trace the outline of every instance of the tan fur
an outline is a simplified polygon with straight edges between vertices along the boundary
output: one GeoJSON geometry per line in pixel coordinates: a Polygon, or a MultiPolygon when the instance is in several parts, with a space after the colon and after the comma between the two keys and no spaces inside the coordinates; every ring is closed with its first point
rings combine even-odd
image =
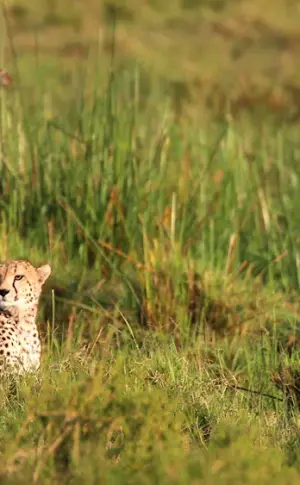
{"type": "Polygon", "coordinates": [[[37,307],[43,284],[51,273],[51,269],[49,265],[45,265],[39,268],[35,268],[28,261],[9,261],[0,265],[0,372],[8,371],[12,371],[20,374],[38,369],[40,365],[41,346],[36,321],[37,307]]]}

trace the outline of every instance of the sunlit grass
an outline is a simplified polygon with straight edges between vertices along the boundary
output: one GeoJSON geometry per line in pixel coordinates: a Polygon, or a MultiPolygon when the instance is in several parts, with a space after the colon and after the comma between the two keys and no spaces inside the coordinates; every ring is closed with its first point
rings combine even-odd
{"type": "Polygon", "coordinates": [[[0,474],[4,483],[100,483],[240,483],[295,483],[299,476],[297,409],[275,386],[271,377],[283,367],[297,368],[299,351],[290,352],[291,337],[298,338],[299,304],[299,154],[298,129],[245,119],[238,123],[229,116],[222,123],[203,126],[175,116],[167,95],[148,79],[146,94],[139,68],[113,69],[110,75],[89,64],[73,72],[71,85],[55,83],[44,74],[54,66],[39,64],[23,79],[24,65],[15,58],[15,88],[1,93],[0,227],[1,259],[25,257],[35,262],[51,262],[53,276],[42,300],[39,318],[44,351],[41,373],[12,386],[12,382],[1,381],[0,474]]]}

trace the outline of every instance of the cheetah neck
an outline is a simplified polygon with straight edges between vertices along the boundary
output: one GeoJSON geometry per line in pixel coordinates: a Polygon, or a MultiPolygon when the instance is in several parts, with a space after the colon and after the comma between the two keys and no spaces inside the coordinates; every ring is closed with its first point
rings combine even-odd
{"type": "Polygon", "coordinates": [[[21,308],[15,307],[8,308],[0,311],[0,318],[3,322],[3,320],[13,320],[17,322],[20,326],[29,328],[30,327],[35,326],[36,317],[37,313],[37,303],[28,307],[21,308]]]}

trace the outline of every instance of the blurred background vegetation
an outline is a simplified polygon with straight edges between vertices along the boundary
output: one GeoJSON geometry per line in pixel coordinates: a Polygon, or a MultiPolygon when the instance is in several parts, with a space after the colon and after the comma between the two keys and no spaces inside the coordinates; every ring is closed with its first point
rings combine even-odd
{"type": "MultiPolygon", "coordinates": [[[[158,79],[180,113],[183,108],[193,114],[221,116],[229,109],[233,116],[245,111],[262,110],[282,119],[293,121],[298,119],[300,114],[300,5],[298,0],[179,0],[111,0],[107,1],[85,0],[8,0],[7,15],[15,50],[24,59],[39,56],[50,66],[60,61],[62,71],[76,62],[83,60],[97,52],[99,64],[106,65],[111,54],[111,37],[112,22],[116,19],[115,56],[117,63],[138,62],[143,74],[146,91],[149,77],[158,79]]],[[[5,61],[9,59],[11,50],[6,38],[5,61]]],[[[59,72],[50,68],[49,76],[56,78],[59,72]]]]}

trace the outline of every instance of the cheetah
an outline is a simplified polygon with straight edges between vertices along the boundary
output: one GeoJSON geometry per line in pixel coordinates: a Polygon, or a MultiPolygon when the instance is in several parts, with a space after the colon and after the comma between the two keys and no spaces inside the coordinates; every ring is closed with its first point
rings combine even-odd
{"type": "Polygon", "coordinates": [[[40,365],[41,346],[36,321],[38,303],[42,288],[44,283],[51,273],[51,269],[50,265],[46,264],[38,268],[36,268],[26,261],[20,260],[14,260],[0,264],[0,373],[6,372],[10,372],[21,375],[27,372],[38,370],[40,365]]]}

